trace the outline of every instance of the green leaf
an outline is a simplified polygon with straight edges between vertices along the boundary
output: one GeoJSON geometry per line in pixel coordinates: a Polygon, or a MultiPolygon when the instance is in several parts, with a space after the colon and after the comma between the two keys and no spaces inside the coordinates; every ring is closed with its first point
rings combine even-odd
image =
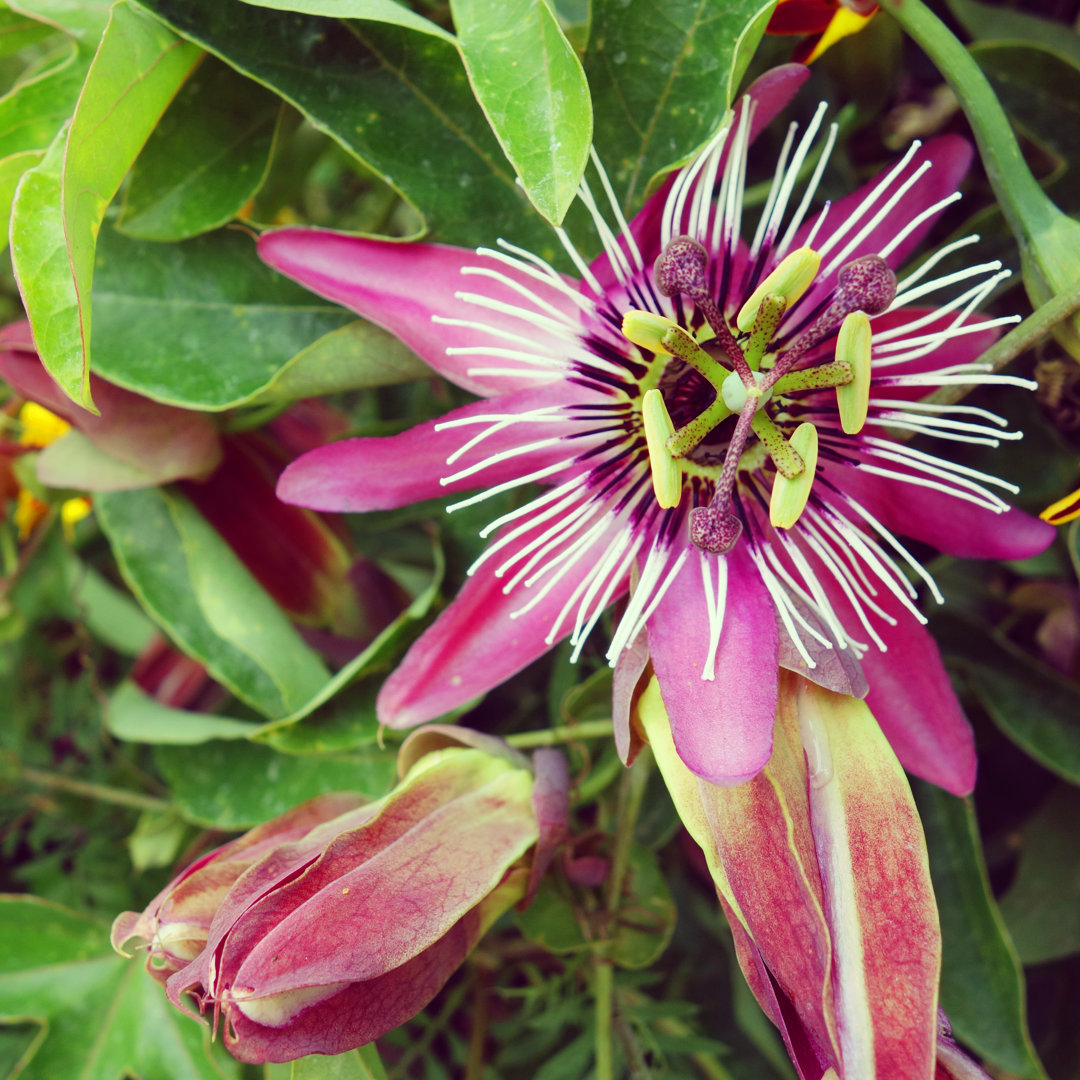
{"type": "Polygon", "coordinates": [[[170,245],[129,239],[107,228],[101,233],[94,297],[94,369],[101,377],[158,401],[193,409],[222,410],[247,402],[269,385],[292,359],[324,335],[356,320],[349,311],[318,298],[261,263],[249,235],[229,229],[170,245]]]}
{"type": "Polygon", "coordinates": [[[19,181],[26,170],[39,164],[44,156],[44,151],[30,150],[12,154],[0,160],[0,224],[0,252],[6,249],[8,241],[8,229],[15,192],[19,181]]]}
{"type": "Polygon", "coordinates": [[[168,782],[177,808],[191,821],[204,826],[229,830],[246,828],[279,815],[299,803],[323,793],[338,791],[357,791],[374,800],[391,789],[395,776],[395,752],[372,745],[352,753],[336,753],[331,756],[289,756],[256,744],[238,741],[210,743],[195,747],[159,746],[154,751],[155,761],[168,782]]]}
{"type": "Polygon", "coordinates": [[[434,570],[428,583],[405,609],[360,653],[346,664],[307,701],[288,717],[264,726],[255,734],[290,752],[321,751],[332,747],[319,745],[326,735],[325,722],[340,740],[343,719],[347,739],[355,739],[359,727],[362,742],[370,741],[366,736],[374,725],[374,695],[376,687],[362,685],[362,680],[384,673],[401,653],[404,643],[414,637],[422,627],[439,593],[445,567],[441,546],[433,544],[434,570]],[[312,733],[289,729],[309,717],[321,721],[312,733]],[[354,685],[357,693],[342,700],[342,691],[354,685]],[[363,704],[358,717],[356,704],[358,699],[363,704]]]}
{"type": "Polygon", "coordinates": [[[144,4],[175,28],[246,74],[268,85],[396,189],[424,216],[431,238],[470,246],[502,236],[547,258],[555,258],[557,245],[548,226],[535,214],[522,212],[527,205],[482,112],[472,94],[456,47],[442,38],[386,23],[337,21],[208,0],[146,0],[144,4]]]}
{"type": "Polygon", "coordinates": [[[94,507],[126,581],[146,611],[181,649],[205,665],[212,676],[266,717],[287,716],[311,698],[329,678],[320,660],[303,642],[286,617],[223,540],[182,497],[160,489],[97,496],[94,507]]]}
{"type": "Polygon", "coordinates": [[[941,1003],[958,1037],[987,1060],[1014,1075],[1039,1080],[1046,1077],[1027,1030],[1022,970],[990,891],[974,816],[968,803],[919,780],[913,785],[927,840],[932,880],[939,905],[943,944],[941,1003]]]}
{"type": "Polygon", "coordinates": [[[212,60],[205,62],[183,87],[142,150],[132,170],[117,228],[132,237],[162,241],[182,240],[219,227],[234,218],[260,188],[268,168],[281,108],[280,100],[250,79],[245,79],[226,66],[212,60]]]}
{"type": "Polygon", "coordinates": [[[611,957],[614,961],[624,967],[638,969],[651,966],[667,948],[675,928],[676,914],[675,903],[654,854],[643,846],[635,844],[631,848],[627,875],[624,885],[624,896],[616,912],[612,933],[611,957]]]}
{"type": "Polygon", "coordinates": [[[8,5],[11,9],[56,27],[70,35],[80,51],[92,55],[96,49],[109,20],[114,0],[40,0],[8,0],[8,5]]]}
{"type": "Polygon", "coordinates": [[[1080,818],[1080,791],[1061,785],[1023,828],[1020,861],[1013,884],[1001,901],[1000,908],[1021,960],[1026,964],[1044,963],[1080,952],[1080,867],[1076,859],[1076,823],[1080,818]]]}
{"type": "Polygon", "coordinates": [[[350,390],[396,384],[430,377],[431,369],[394,335],[362,320],[356,320],[326,334],[295,355],[262,390],[245,404],[254,405],[281,403],[350,390]]]}
{"type": "Polygon", "coordinates": [[[654,175],[686,157],[715,131],[732,100],[776,0],[675,0],[661,5],[642,0],[594,0],[592,25],[584,68],[592,89],[595,121],[594,143],[625,212],[629,215],[643,203],[648,183],[654,175]]]}
{"type": "Polygon", "coordinates": [[[1062,162],[1062,167],[1080,163],[1080,138],[1075,129],[1080,123],[1080,65],[1048,47],[1011,43],[976,45],[970,51],[990,81],[1009,117],[1036,142],[1048,150],[1062,162]]]}
{"type": "Polygon", "coordinates": [[[1080,690],[1057,673],[1032,659],[1020,650],[974,623],[951,615],[935,616],[933,628],[947,657],[957,660],[970,677],[971,688],[992,719],[1007,736],[1044,767],[1074,783],[1080,783],[1080,729],[1075,721],[1080,714],[1080,690]]]}
{"type": "Polygon", "coordinates": [[[553,224],[560,224],[574,199],[586,164],[592,136],[592,116],[588,86],[579,60],[545,0],[451,0],[451,9],[464,63],[474,92],[506,156],[514,166],[533,205],[553,224]]]}
{"type": "Polygon", "coordinates": [[[1080,65],[1080,35],[1060,21],[1044,18],[1022,9],[992,5],[972,0],[946,0],[948,7],[964,28],[977,41],[1006,41],[1039,45],[1063,54],[1080,65]]]}
{"type": "Polygon", "coordinates": [[[133,683],[125,681],[114,691],[107,704],[104,716],[107,729],[116,737],[126,741],[164,745],[194,745],[217,739],[247,738],[259,725],[250,722],[217,715],[172,708],[162,704],[146,694],[133,683]]]}
{"type": "Polygon", "coordinates": [[[16,194],[11,233],[13,265],[43,364],[71,399],[93,409],[89,391],[90,298],[97,235],[108,204],[149,133],[197,59],[198,51],[122,0],[115,5],[84,83],[63,147],[57,137],[41,165],[26,174],[16,194]],[[27,183],[38,172],[40,182],[27,183]]]}
{"type": "Polygon", "coordinates": [[[303,13],[308,15],[369,20],[397,25],[453,41],[453,35],[440,26],[416,13],[396,0],[243,0],[253,6],[303,13]]]}
{"type": "Polygon", "coordinates": [[[365,1046],[345,1054],[332,1056],[314,1055],[292,1062],[291,1080],[386,1080],[386,1071],[382,1064],[375,1043],[370,1043],[365,1046]]]}
{"type": "Polygon", "coordinates": [[[5,157],[30,150],[41,151],[48,147],[60,129],[73,113],[89,67],[89,59],[71,48],[71,56],[58,67],[50,67],[35,77],[17,85],[7,94],[0,98],[0,155],[5,157]]]}
{"type": "Polygon", "coordinates": [[[28,46],[35,44],[47,37],[55,31],[51,26],[34,20],[14,11],[0,9],[0,57],[11,56],[28,46]]]}
{"type": "Polygon", "coordinates": [[[141,959],[126,960],[111,953],[106,929],[65,908],[28,896],[0,896],[0,1024],[38,1024],[39,1031],[16,1071],[21,1080],[56,1080],[69,1077],[81,1080],[119,1080],[136,1075],[142,1080],[204,1080],[239,1077],[239,1066],[219,1050],[211,1056],[208,1027],[182,1014],[168,1003],[162,988],[146,972],[141,959]]]}

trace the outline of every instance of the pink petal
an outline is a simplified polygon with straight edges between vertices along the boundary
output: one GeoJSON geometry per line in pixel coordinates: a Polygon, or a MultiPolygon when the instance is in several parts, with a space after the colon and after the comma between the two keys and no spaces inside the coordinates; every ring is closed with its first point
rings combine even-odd
{"type": "Polygon", "coordinates": [[[502,312],[493,311],[459,299],[455,294],[462,292],[481,293],[512,306],[535,311],[536,307],[506,284],[486,278],[462,275],[463,267],[487,266],[534,292],[561,313],[571,333],[578,323],[579,310],[570,298],[552,286],[545,286],[515,269],[466,249],[433,244],[380,241],[331,231],[291,227],[262,234],[257,245],[262,260],[319,295],[347,306],[393,333],[439,373],[477,395],[486,396],[537,385],[536,366],[517,359],[468,355],[447,355],[447,348],[482,345],[509,348],[558,359],[566,355],[566,341],[559,333],[542,329],[502,312]],[[467,327],[434,323],[434,316],[470,321],[530,339],[527,345],[467,327]],[[521,376],[469,375],[469,369],[480,367],[521,370],[521,376]]]}
{"type": "MultiPolygon", "coordinates": [[[[823,268],[861,232],[861,226],[869,223],[876,210],[882,208],[892,192],[928,160],[933,164],[905,194],[900,201],[844,258],[841,265],[866,254],[876,254],[910,221],[932,205],[954,192],[969,168],[973,154],[970,144],[959,136],[945,135],[931,140],[917,152],[855,227],[848,231],[838,244],[823,260],[823,268]]],[[[814,242],[814,247],[819,250],[847,221],[889,170],[886,169],[854,193],[832,205],[814,242]]],[[[801,319],[829,294],[835,285],[837,270],[820,276],[795,308],[795,319],[801,319]]],[[[934,214],[912,231],[887,258],[889,265],[894,268],[901,267],[909,254],[915,250],[940,215],[934,214]]],[[[815,214],[798,232],[793,243],[793,248],[803,245],[817,219],[815,214]]]]}
{"type": "MultiPolygon", "coordinates": [[[[447,713],[520,671],[573,630],[576,604],[561,624],[554,640],[550,644],[545,637],[586,573],[614,540],[616,533],[611,528],[594,540],[577,562],[538,604],[519,617],[511,618],[512,613],[527,605],[546,578],[530,589],[518,584],[508,596],[501,591],[508,578],[495,578],[494,569],[530,542],[529,533],[513,541],[469,579],[452,603],[412,647],[382,687],[375,705],[380,722],[392,728],[407,728],[447,713]]],[[[613,601],[624,592],[628,583],[623,579],[612,596],[613,601]]]]}
{"type": "Polygon", "coordinates": [[[890,597],[879,595],[878,602],[899,620],[896,628],[883,627],[880,634],[888,647],[887,654],[871,647],[861,661],[871,687],[866,702],[904,768],[960,797],[974,790],[976,759],[972,731],[960,707],[932,636],[890,597]]]}
{"type": "Polygon", "coordinates": [[[709,557],[692,553],[648,623],[649,646],[679,756],[693,772],[715,784],[736,785],[755,775],[769,760],[777,699],[778,633],[774,606],[758,574],[740,546],[727,557],[728,576],[725,615],[715,663],[716,677],[710,681],[701,677],[710,635],[700,559],[709,557]]]}
{"type": "MultiPolygon", "coordinates": [[[[384,438],[355,438],[329,444],[301,456],[284,470],[276,492],[282,501],[325,511],[352,512],[387,509],[471,489],[489,487],[548,466],[588,448],[590,440],[578,438],[518,454],[445,486],[439,481],[492,455],[545,439],[575,434],[577,426],[556,413],[550,422],[525,422],[510,425],[479,442],[476,448],[448,466],[447,458],[490,425],[480,423],[436,430],[439,425],[469,417],[523,413],[537,408],[563,404],[567,398],[567,387],[561,383],[539,389],[532,388],[473,403],[400,434],[384,438]]],[[[582,398],[589,395],[582,387],[582,398]]]]}
{"type": "MultiPolygon", "coordinates": [[[[947,494],[912,483],[879,476],[851,466],[829,463],[826,477],[842,495],[829,497],[831,502],[842,505],[844,495],[856,500],[892,533],[929,543],[941,551],[961,557],[980,558],[1023,559],[1041,553],[1055,539],[1056,531],[1052,526],[1015,508],[1000,514],[947,494]]],[[[905,472],[902,466],[889,461],[888,467],[898,472],[905,472]]]]}

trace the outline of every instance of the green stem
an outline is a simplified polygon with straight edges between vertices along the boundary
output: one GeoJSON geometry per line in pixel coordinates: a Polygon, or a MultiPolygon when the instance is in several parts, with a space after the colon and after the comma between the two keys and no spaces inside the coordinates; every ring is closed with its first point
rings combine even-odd
{"type": "Polygon", "coordinates": [[[551,728],[544,730],[512,734],[505,737],[505,742],[518,749],[529,749],[538,747],[558,745],[585,739],[605,738],[612,736],[613,726],[611,720],[598,720],[551,728]]]}
{"type": "MultiPolygon", "coordinates": [[[[624,771],[620,786],[616,815],[617,821],[610,871],[605,885],[604,906],[612,919],[619,906],[637,822],[652,765],[651,751],[645,746],[633,766],[624,771]]],[[[595,1021],[596,1080],[614,1080],[612,1038],[612,1024],[615,1005],[612,961],[606,949],[599,948],[594,956],[593,990],[595,1021]]]]}
{"type": "Polygon", "coordinates": [[[959,98],[977,142],[986,171],[1010,226],[1018,238],[1031,238],[1050,228],[1061,213],[1047,197],[1027,166],[1008,119],[989,82],[968,50],[921,0],[879,0],[879,6],[890,14],[930,58],[959,98]]]}
{"type": "Polygon", "coordinates": [[[23,766],[15,765],[13,779],[21,780],[34,785],[59,790],[98,801],[143,810],[163,812],[172,809],[172,804],[164,800],[121,789],[113,788],[23,766]]]}
{"type": "Polygon", "coordinates": [[[612,1041],[613,991],[614,991],[613,968],[610,959],[604,956],[595,956],[593,966],[593,991],[595,1026],[595,1050],[596,1080],[614,1080],[613,1048],[612,1041]]]}
{"type": "MultiPolygon", "coordinates": [[[[1018,324],[977,358],[975,363],[989,365],[992,371],[999,371],[1016,357],[1029,349],[1049,334],[1055,326],[1080,310],[1080,280],[1074,286],[1059,293],[1018,324]]],[[[928,402],[942,404],[951,404],[961,399],[973,388],[969,385],[958,384],[944,386],[923,400],[928,402]]]]}

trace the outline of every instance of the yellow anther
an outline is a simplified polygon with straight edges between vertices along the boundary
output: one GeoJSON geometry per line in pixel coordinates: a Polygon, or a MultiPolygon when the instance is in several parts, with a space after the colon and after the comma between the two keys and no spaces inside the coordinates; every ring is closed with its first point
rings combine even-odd
{"type": "Polygon", "coordinates": [[[677,323],[665,317],[648,312],[630,308],[623,316],[622,331],[625,337],[633,343],[652,352],[672,355],[670,351],[663,343],[664,336],[673,330],[678,331],[682,330],[677,323]]]}
{"type": "Polygon", "coordinates": [[[754,291],[739,312],[736,321],[739,331],[749,332],[753,327],[760,306],[764,298],[769,295],[782,296],[788,311],[802,295],[814,280],[820,266],[821,257],[814,249],[804,247],[791,252],[761,283],[754,291]]]}
{"type": "Polygon", "coordinates": [[[19,440],[21,445],[39,447],[47,446],[70,430],[70,423],[35,402],[28,401],[21,408],[17,417],[23,429],[19,440]]]}
{"type": "Polygon", "coordinates": [[[872,335],[869,316],[860,311],[849,313],[844,319],[838,335],[835,355],[837,361],[849,363],[853,374],[851,381],[837,387],[837,401],[843,432],[853,435],[859,433],[865,423],[868,411],[871,376],[871,357],[872,335]]]}
{"type": "Polygon", "coordinates": [[[673,508],[679,504],[682,494],[682,476],[680,466],[667,447],[667,441],[674,433],[674,427],[666,408],[662,394],[658,389],[646,391],[642,404],[642,415],[651,471],[652,486],[658,503],[664,509],[673,508]]]}
{"type": "Polygon", "coordinates": [[[803,422],[791,436],[790,444],[802,458],[805,468],[791,479],[778,472],[774,479],[770,502],[770,521],[774,527],[788,529],[795,525],[806,506],[815,476],[818,453],[818,439],[816,429],[811,423],[803,422]]]}

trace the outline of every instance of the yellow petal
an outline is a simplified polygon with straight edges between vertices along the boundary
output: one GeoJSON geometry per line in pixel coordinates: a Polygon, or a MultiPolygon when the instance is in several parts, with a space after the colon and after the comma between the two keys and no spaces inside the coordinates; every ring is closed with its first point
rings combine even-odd
{"type": "Polygon", "coordinates": [[[19,440],[21,445],[39,447],[47,446],[70,430],[70,423],[35,402],[27,401],[21,408],[17,417],[22,427],[22,433],[19,440]]]}
{"type": "Polygon", "coordinates": [[[873,15],[860,15],[844,7],[840,7],[821,36],[805,62],[809,64],[818,58],[830,47],[845,37],[855,33],[862,29],[873,15]]]}

